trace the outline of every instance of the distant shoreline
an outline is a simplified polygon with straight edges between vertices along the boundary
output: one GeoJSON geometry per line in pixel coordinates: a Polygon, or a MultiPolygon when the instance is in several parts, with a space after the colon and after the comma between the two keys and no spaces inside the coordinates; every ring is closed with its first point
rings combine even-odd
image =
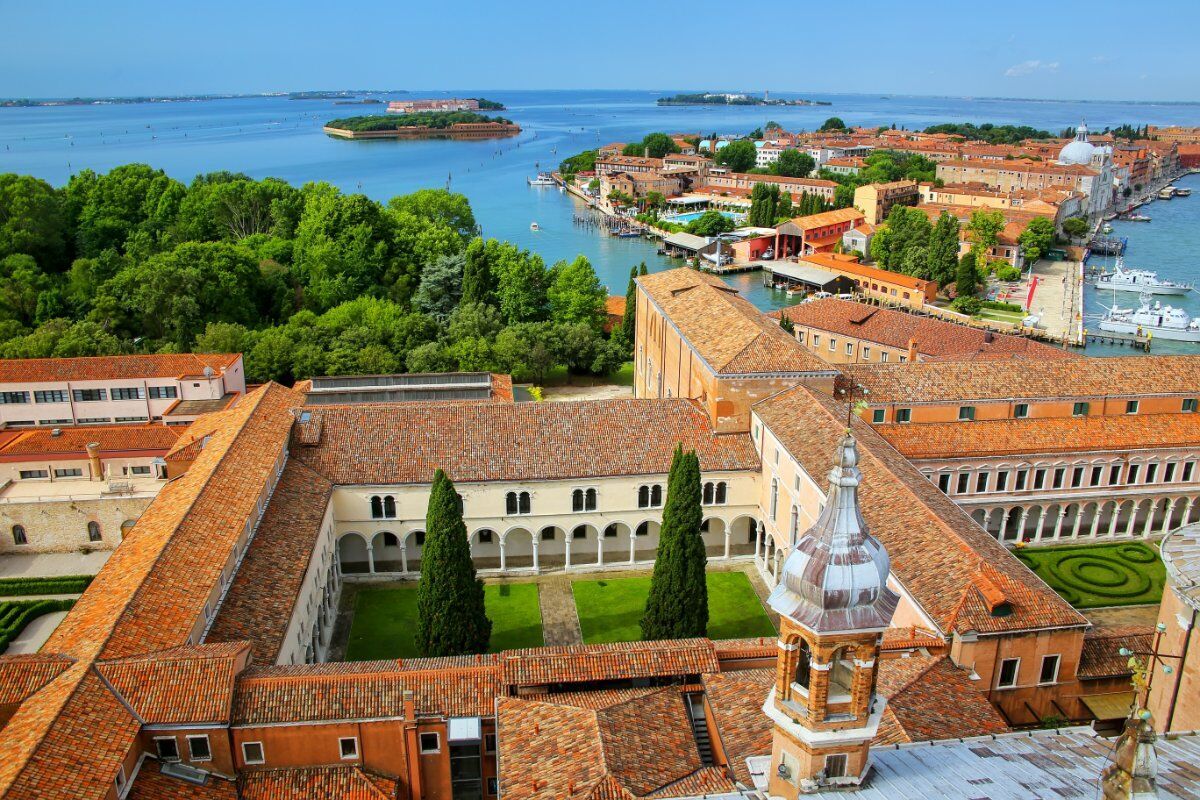
{"type": "Polygon", "coordinates": [[[77,106],[122,105],[163,103],[203,102],[217,100],[242,99],[283,98],[301,100],[311,99],[322,100],[343,100],[356,98],[360,95],[387,95],[408,94],[408,90],[339,90],[335,91],[316,91],[175,95],[120,97],[33,98],[12,98],[0,99],[0,108],[23,108],[77,106]]]}

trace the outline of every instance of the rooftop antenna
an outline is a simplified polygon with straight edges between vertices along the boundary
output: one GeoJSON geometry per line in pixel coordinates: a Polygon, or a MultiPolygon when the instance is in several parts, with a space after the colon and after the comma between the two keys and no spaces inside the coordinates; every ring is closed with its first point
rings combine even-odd
{"type": "Polygon", "coordinates": [[[834,395],[846,403],[846,432],[850,434],[853,415],[866,409],[868,405],[865,398],[870,392],[867,388],[845,374],[839,374],[834,380],[834,395]]]}

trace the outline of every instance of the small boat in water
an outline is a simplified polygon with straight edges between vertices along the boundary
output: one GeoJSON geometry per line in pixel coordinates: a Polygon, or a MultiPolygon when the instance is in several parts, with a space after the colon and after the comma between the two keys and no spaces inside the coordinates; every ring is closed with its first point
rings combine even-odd
{"type": "Polygon", "coordinates": [[[1119,217],[1122,221],[1135,222],[1150,222],[1152,217],[1136,213],[1131,213],[1119,217]]]}
{"type": "Polygon", "coordinates": [[[535,231],[535,232],[540,230],[539,224],[535,221],[531,222],[530,229],[531,231],[535,231]]]}
{"type": "Polygon", "coordinates": [[[1169,200],[1175,195],[1176,191],[1173,186],[1167,186],[1160,190],[1157,195],[1159,200],[1169,200]]]}
{"type": "Polygon", "coordinates": [[[1185,295],[1193,289],[1191,285],[1173,281],[1159,279],[1156,272],[1139,269],[1125,269],[1122,257],[1117,257],[1113,272],[1101,272],[1096,277],[1096,286],[1100,289],[1162,295],[1185,295]]]}
{"type": "Polygon", "coordinates": [[[1139,335],[1151,335],[1156,338],[1190,342],[1200,342],[1200,319],[1193,319],[1183,309],[1175,308],[1169,305],[1163,306],[1159,300],[1152,303],[1150,295],[1143,293],[1139,310],[1123,309],[1114,306],[1107,311],[1099,322],[1099,328],[1106,331],[1139,335]]]}
{"type": "Polygon", "coordinates": [[[553,186],[555,183],[551,174],[547,172],[538,172],[536,177],[527,179],[528,185],[533,186],[553,186]]]}
{"type": "Polygon", "coordinates": [[[1176,188],[1174,191],[1177,196],[1184,197],[1190,196],[1192,189],[1188,188],[1176,188]]]}

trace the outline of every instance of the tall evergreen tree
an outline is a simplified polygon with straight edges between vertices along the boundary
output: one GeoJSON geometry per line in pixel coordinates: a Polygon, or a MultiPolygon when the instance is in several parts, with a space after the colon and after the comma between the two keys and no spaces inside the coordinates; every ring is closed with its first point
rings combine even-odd
{"type": "Polygon", "coordinates": [[[462,279],[462,302],[495,305],[495,286],[490,266],[485,242],[477,237],[471,241],[466,250],[466,259],[462,279]]]}
{"type": "Polygon", "coordinates": [[[418,615],[417,646],[422,656],[435,657],[482,653],[488,650],[492,621],[486,616],[483,584],[476,576],[462,513],[462,501],[449,477],[439,468],[434,477],[427,511],[425,544],[421,556],[421,573],[418,589],[418,615]]]}
{"type": "Polygon", "coordinates": [[[677,446],[671,467],[658,551],[645,610],[641,623],[642,636],[644,640],[702,637],[707,635],[708,609],[705,572],[707,559],[701,529],[703,519],[699,461],[694,451],[684,452],[681,446],[677,446]]]}
{"type": "MultiPolygon", "coordinates": [[[[625,339],[631,344],[635,340],[636,328],[636,279],[639,274],[639,269],[635,265],[631,270],[626,293],[626,301],[621,326],[625,339]]],[[[641,266],[645,268],[644,261],[641,266]]]]}
{"type": "Polygon", "coordinates": [[[639,268],[638,276],[647,276],[648,272],[647,268],[644,262],[642,262],[639,268]]]}
{"type": "Polygon", "coordinates": [[[960,225],[956,217],[944,211],[939,217],[930,236],[928,252],[928,267],[929,277],[943,286],[954,280],[958,264],[958,255],[960,231],[960,225]]]}
{"type": "Polygon", "coordinates": [[[790,319],[786,310],[782,310],[780,315],[779,322],[781,329],[790,334],[793,334],[795,328],[794,324],[790,319]]]}
{"type": "Polygon", "coordinates": [[[972,297],[976,296],[978,289],[977,253],[973,250],[962,256],[958,263],[956,275],[956,297],[972,297]]]}

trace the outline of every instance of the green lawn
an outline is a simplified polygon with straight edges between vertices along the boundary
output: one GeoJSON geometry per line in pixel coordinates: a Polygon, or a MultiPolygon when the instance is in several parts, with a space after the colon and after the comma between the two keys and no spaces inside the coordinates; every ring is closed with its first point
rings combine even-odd
{"type": "Polygon", "coordinates": [[[1156,549],[1141,542],[1115,542],[1106,544],[1027,548],[1015,550],[1015,555],[1032,569],[1058,593],[1075,607],[1081,609],[1108,606],[1147,604],[1158,603],[1161,599],[1165,577],[1165,569],[1156,549]]]}
{"type": "Polygon", "coordinates": [[[1026,314],[1023,312],[1016,312],[994,309],[982,308],[978,315],[980,318],[994,320],[1020,325],[1026,314]]]}
{"type": "MultiPolygon", "coordinates": [[[[414,585],[395,588],[360,588],[356,594],[354,615],[347,646],[346,661],[419,657],[415,642],[417,611],[417,589],[414,585]]],[[[512,583],[485,586],[486,611],[493,622],[490,651],[541,646],[543,642],[537,584],[533,583],[512,583]]]]}
{"type": "MultiPolygon", "coordinates": [[[[585,643],[636,641],[641,638],[640,623],[650,585],[649,576],[603,580],[581,580],[573,582],[572,587],[585,643]]],[[[774,636],[776,632],[746,575],[741,572],[709,572],[707,576],[710,617],[708,635],[714,639],[774,636]]]]}

